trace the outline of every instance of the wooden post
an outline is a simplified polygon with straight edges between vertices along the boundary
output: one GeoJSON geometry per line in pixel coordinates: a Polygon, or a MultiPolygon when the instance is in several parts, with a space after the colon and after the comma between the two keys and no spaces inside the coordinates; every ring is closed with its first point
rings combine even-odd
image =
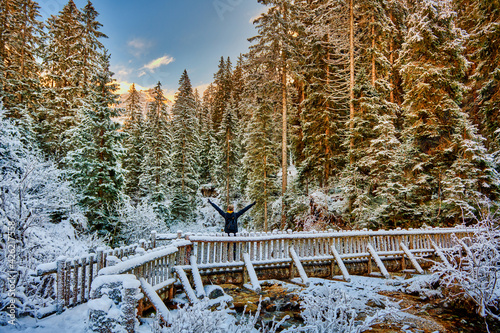
{"type": "Polygon", "coordinates": [[[401,248],[408,257],[412,264],[419,274],[423,274],[424,272],[420,265],[418,263],[416,259],[409,249],[406,246],[402,241],[400,244],[400,246],[401,248]]]}
{"type": "Polygon", "coordinates": [[[81,287],[80,289],[81,295],[80,299],[82,303],[86,302],[85,289],[86,291],[86,257],[82,257],[81,260],[81,287]]]}
{"type": "Polygon", "coordinates": [[[154,231],[151,231],[151,246],[153,249],[156,248],[156,242],[157,234],[156,230],[152,230],[154,231]]]}
{"type": "Polygon", "coordinates": [[[65,272],[64,277],[65,275],[65,286],[64,284],[65,289],[64,293],[65,297],[64,296],[65,305],[67,308],[70,304],[71,284],[71,259],[67,259],[65,265],[65,272]]]}
{"type": "Polygon", "coordinates": [[[367,247],[368,250],[371,255],[375,261],[380,270],[382,274],[385,278],[390,278],[390,276],[382,262],[380,258],[371,244],[368,244],[367,247]]]}
{"type": "Polygon", "coordinates": [[[90,255],[89,258],[89,271],[88,294],[88,298],[90,298],[91,292],[91,286],[93,279],[94,276],[93,275],[94,257],[94,255],[90,255]]]}
{"type": "Polygon", "coordinates": [[[290,250],[290,255],[292,259],[293,262],[297,268],[297,269],[302,280],[302,282],[306,287],[310,285],[309,284],[308,278],[302,265],[299,258],[294,249],[294,247],[290,247],[289,252],[290,250]]]}
{"type": "Polygon", "coordinates": [[[206,295],[203,285],[201,276],[198,269],[197,262],[196,264],[197,259],[194,255],[190,257],[191,268],[191,272],[197,296],[197,297],[204,298],[206,295]]]}
{"type": "Polygon", "coordinates": [[[104,263],[103,250],[104,249],[101,248],[97,249],[97,256],[96,260],[97,264],[97,273],[96,271],[97,275],[101,268],[102,270],[104,263]]]}
{"type": "Polygon", "coordinates": [[[450,269],[452,269],[452,268],[449,262],[438,246],[429,236],[429,239],[431,243],[431,245],[434,249],[436,254],[440,257],[441,261],[450,269]]]}
{"type": "Polygon", "coordinates": [[[252,288],[255,292],[259,293],[261,290],[260,284],[257,278],[257,277],[256,273],[249,256],[248,253],[243,253],[243,258],[245,263],[245,267],[251,282],[252,288]]]}
{"type": "Polygon", "coordinates": [[[79,273],[79,266],[78,259],[74,259],[73,263],[74,267],[73,276],[74,281],[73,282],[73,304],[71,305],[76,306],[78,303],[79,285],[78,281],[79,273]]]}
{"type": "Polygon", "coordinates": [[[65,290],[65,280],[66,282],[65,276],[65,272],[66,258],[64,257],[59,257],[57,260],[56,264],[57,270],[57,305],[56,303],[57,314],[59,314],[63,312],[64,306],[65,294],[64,296],[65,290]]]}
{"type": "MultiPolygon", "coordinates": [[[[349,274],[343,262],[343,261],[333,244],[330,248],[341,271],[344,279],[346,282],[350,282],[351,279],[349,274]]],[[[332,269],[332,278],[333,276],[333,267],[332,269]]]]}
{"type": "Polygon", "coordinates": [[[125,304],[122,308],[123,313],[125,318],[125,328],[127,333],[135,333],[136,314],[136,310],[138,305],[137,288],[130,286],[124,286],[124,298],[123,300],[125,304]]]}

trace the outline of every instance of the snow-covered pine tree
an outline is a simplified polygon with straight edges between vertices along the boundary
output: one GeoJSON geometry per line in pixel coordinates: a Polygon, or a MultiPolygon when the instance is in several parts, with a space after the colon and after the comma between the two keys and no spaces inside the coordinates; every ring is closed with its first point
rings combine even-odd
{"type": "Polygon", "coordinates": [[[138,202],[142,194],[140,187],[140,179],[142,172],[141,164],[144,159],[144,129],[145,125],[142,107],[142,103],[140,94],[136,89],[133,83],[128,91],[128,95],[125,101],[125,122],[123,127],[123,131],[126,135],[123,142],[123,146],[126,151],[122,160],[122,167],[126,172],[124,192],[131,198],[133,202],[138,202]]]}
{"type": "Polygon", "coordinates": [[[409,163],[403,172],[407,185],[414,189],[405,199],[418,205],[413,214],[413,219],[419,223],[424,222],[431,225],[457,223],[462,218],[461,209],[466,201],[470,206],[480,197],[482,188],[492,186],[493,181],[490,176],[482,142],[467,116],[459,107],[465,89],[461,82],[469,65],[463,54],[463,32],[455,26],[456,13],[452,11],[450,1],[435,1],[425,0],[415,4],[415,12],[409,17],[408,29],[400,56],[401,70],[405,92],[404,104],[405,121],[404,140],[410,143],[408,153],[409,163]]]}
{"type": "Polygon", "coordinates": [[[109,69],[109,56],[105,53],[100,60],[101,72],[94,76],[92,83],[93,89],[86,99],[86,103],[80,108],[80,115],[81,119],[79,125],[71,131],[70,145],[71,149],[67,154],[66,161],[69,168],[69,175],[80,194],[80,204],[84,209],[89,222],[90,229],[104,236],[114,237],[119,230],[119,226],[115,209],[117,203],[122,200],[123,171],[120,164],[120,159],[122,152],[122,133],[118,132],[119,124],[110,118],[119,116],[119,110],[113,107],[118,103],[118,96],[114,92],[119,88],[109,69]]]}
{"type": "Polygon", "coordinates": [[[279,151],[279,145],[276,141],[275,130],[272,119],[273,117],[272,101],[259,100],[253,111],[251,120],[248,125],[245,141],[246,147],[246,154],[244,158],[245,169],[248,179],[247,195],[251,200],[256,201],[256,206],[252,209],[251,213],[254,218],[254,226],[259,230],[267,231],[279,225],[279,221],[270,221],[270,217],[269,210],[271,203],[279,197],[279,188],[276,180],[279,169],[279,161],[276,152],[279,151]]]}
{"type": "Polygon", "coordinates": [[[83,92],[85,95],[88,90],[93,76],[100,70],[99,65],[99,59],[103,52],[104,46],[100,40],[102,38],[108,38],[105,34],[99,30],[102,26],[102,24],[96,20],[99,14],[95,9],[90,0],[88,0],[87,4],[81,11],[81,17],[80,17],[83,29],[80,59],[81,74],[81,80],[83,87],[83,92]]]}
{"type": "Polygon", "coordinates": [[[301,46],[295,51],[297,60],[296,72],[303,82],[301,89],[303,97],[299,100],[301,134],[302,150],[299,154],[302,158],[299,165],[300,179],[315,186],[323,187],[327,185],[330,178],[338,173],[345,161],[345,149],[341,146],[347,113],[349,65],[348,60],[348,26],[347,7],[345,3],[333,1],[323,1],[311,3],[307,1],[297,1],[294,8],[297,37],[301,46]]]}
{"type": "Polygon", "coordinates": [[[287,219],[285,198],[287,189],[288,161],[288,132],[289,86],[291,58],[290,54],[294,44],[293,40],[295,35],[290,16],[291,0],[258,0],[264,5],[268,6],[268,10],[253,22],[257,25],[258,35],[249,39],[252,44],[247,55],[249,63],[249,72],[254,71],[248,79],[255,83],[255,87],[259,92],[258,98],[263,94],[276,104],[274,122],[278,121],[282,128],[279,133],[281,141],[281,156],[282,204],[281,227],[286,229],[287,219]]]}
{"type": "Polygon", "coordinates": [[[358,224],[384,225],[383,221],[379,220],[378,211],[384,203],[384,193],[383,189],[387,183],[387,176],[394,171],[376,166],[381,165],[398,167],[388,161],[387,156],[380,153],[378,149],[384,149],[385,153],[391,152],[398,147],[398,135],[395,125],[398,107],[393,98],[393,87],[391,83],[393,72],[391,47],[394,48],[393,37],[398,28],[391,19],[391,9],[384,1],[374,0],[366,0],[358,3],[357,37],[360,50],[356,63],[357,72],[355,90],[355,107],[356,111],[350,139],[354,144],[350,149],[351,162],[349,168],[355,175],[351,173],[346,181],[351,181],[351,187],[356,187],[355,191],[356,195],[351,196],[350,207],[351,218],[358,224]],[[387,122],[395,122],[391,125],[387,122]]]}
{"type": "Polygon", "coordinates": [[[214,180],[212,176],[214,173],[213,169],[216,164],[216,155],[215,157],[216,146],[212,143],[216,142],[214,137],[212,120],[211,116],[212,112],[214,88],[213,84],[210,84],[203,94],[201,112],[198,120],[200,124],[200,146],[201,144],[200,153],[200,184],[213,184],[214,180]]]}
{"type": "Polygon", "coordinates": [[[160,81],[153,89],[151,94],[153,101],[149,103],[146,115],[146,121],[144,131],[144,159],[141,165],[142,171],[140,178],[140,185],[145,196],[149,197],[152,202],[158,204],[158,213],[165,217],[167,216],[166,207],[162,204],[167,197],[167,186],[171,165],[170,161],[171,153],[171,140],[170,133],[169,116],[167,112],[167,99],[164,95],[160,81]]]}
{"type": "Polygon", "coordinates": [[[44,83],[43,96],[44,104],[39,114],[38,132],[44,149],[57,159],[65,155],[69,148],[64,145],[67,135],[67,131],[78,125],[76,114],[78,109],[92,89],[88,88],[93,77],[97,72],[101,71],[99,58],[103,53],[103,46],[99,38],[107,37],[99,30],[101,24],[95,20],[98,15],[90,1],[81,13],[73,1],[69,0],[59,14],[51,16],[48,20],[47,44],[44,49],[43,59],[44,83]]]}
{"type": "Polygon", "coordinates": [[[480,128],[482,135],[487,138],[486,145],[490,152],[500,149],[500,144],[495,133],[500,126],[500,30],[498,26],[500,19],[500,2],[484,0],[476,1],[455,0],[454,4],[458,12],[458,25],[467,30],[466,55],[474,64],[469,83],[471,88],[464,108],[469,112],[473,120],[480,128]]]}
{"type": "Polygon", "coordinates": [[[212,177],[215,182],[215,185],[219,188],[220,192],[226,194],[226,201],[229,200],[229,194],[227,191],[228,181],[228,168],[226,155],[227,147],[227,138],[234,127],[234,123],[229,125],[229,131],[227,131],[228,124],[226,122],[232,112],[230,109],[231,89],[231,81],[232,65],[229,58],[225,60],[222,56],[218,66],[218,70],[214,75],[214,90],[211,99],[211,118],[213,129],[213,134],[216,141],[212,142],[212,153],[215,158],[212,173],[212,177]]]}
{"type": "Polygon", "coordinates": [[[39,107],[40,100],[40,79],[41,67],[37,60],[40,56],[41,38],[43,37],[42,24],[39,20],[39,7],[37,3],[31,0],[7,0],[2,2],[0,12],[0,18],[2,29],[0,40],[0,96],[6,109],[9,113],[8,116],[18,119],[23,125],[24,130],[31,131],[32,122],[36,116],[36,112],[39,107]]]}
{"type": "Polygon", "coordinates": [[[38,131],[43,149],[58,160],[64,156],[68,149],[63,143],[67,139],[66,132],[77,125],[77,110],[82,104],[83,92],[79,77],[81,73],[80,52],[82,43],[83,27],[81,23],[81,14],[74,2],[70,0],[64,7],[58,15],[51,16],[47,21],[48,31],[48,39],[44,51],[43,66],[44,74],[43,78],[44,84],[43,97],[44,105],[39,115],[38,131]]]}
{"type": "Polygon", "coordinates": [[[196,130],[196,105],[193,91],[189,77],[185,69],[179,81],[179,89],[175,97],[175,101],[172,110],[172,140],[171,153],[172,173],[170,178],[171,194],[172,192],[171,208],[172,218],[176,220],[188,222],[194,220],[196,203],[196,196],[199,186],[199,179],[198,170],[200,161],[199,157],[200,147],[199,134],[196,130]]]}
{"type": "Polygon", "coordinates": [[[242,164],[242,160],[245,153],[244,138],[247,119],[250,117],[245,112],[243,96],[244,98],[245,76],[243,68],[243,58],[240,54],[235,68],[233,71],[231,80],[232,85],[230,105],[237,120],[237,124],[235,130],[235,136],[233,139],[233,152],[235,157],[234,168],[234,175],[232,187],[235,197],[240,197],[244,192],[247,182],[247,178],[242,164]]]}

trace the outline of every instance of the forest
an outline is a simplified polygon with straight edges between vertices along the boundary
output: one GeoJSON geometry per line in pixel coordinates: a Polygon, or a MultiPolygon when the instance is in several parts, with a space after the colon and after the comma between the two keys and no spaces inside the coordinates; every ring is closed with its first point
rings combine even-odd
{"type": "Polygon", "coordinates": [[[178,221],[195,224],[207,197],[217,198],[222,207],[234,202],[238,208],[256,200],[243,226],[249,230],[372,229],[387,229],[399,227],[449,226],[472,221],[475,214],[498,208],[500,183],[500,4],[498,0],[344,0],[258,0],[268,9],[255,20],[256,35],[249,39],[249,50],[235,61],[223,55],[211,84],[201,95],[192,86],[187,70],[181,75],[174,101],[167,100],[160,82],[145,93],[132,86],[126,95],[118,96],[99,15],[90,1],[81,9],[70,0],[58,14],[42,21],[36,0],[3,0],[0,5],[0,96],[2,103],[0,126],[0,225],[4,234],[9,226],[15,226],[15,238],[22,243],[27,230],[38,223],[69,221],[78,231],[103,237],[109,245],[127,242],[133,230],[167,230],[178,221]]]}

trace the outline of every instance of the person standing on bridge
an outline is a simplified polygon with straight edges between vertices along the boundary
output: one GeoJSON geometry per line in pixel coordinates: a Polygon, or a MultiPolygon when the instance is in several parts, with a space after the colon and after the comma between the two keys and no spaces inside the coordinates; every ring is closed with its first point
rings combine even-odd
{"type": "Polygon", "coordinates": [[[253,206],[255,206],[256,201],[237,212],[234,212],[234,207],[232,204],[228,205],[227,213],[225,212],[211,201],[209,198],[208,201],[217,211],[220,215],[224,218],[225,222],[224,232],[228,234],[232,233],[235,234],[238,232],[238,226],[237,219],[253,206]]]}

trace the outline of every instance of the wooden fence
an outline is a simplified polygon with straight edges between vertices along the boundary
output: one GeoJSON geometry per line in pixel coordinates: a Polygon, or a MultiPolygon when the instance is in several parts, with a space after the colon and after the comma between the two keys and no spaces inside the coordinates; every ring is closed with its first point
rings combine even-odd
{"type": "Polygon", "coordinates": [[[387,257],[404,255],[399,244],[404,243],[411,252],[434,254],[433,242],[441,248],[451,248],[454,244],[453,237],[463,238],[471,234],[472,230],[460,228],[428,228],[426,229],[379,231],[345,231],[305,232],[277,231],[270,233],[247,233],[228,236],[224,234],[184,234],[180,231],[175,234],[158,234],[152,232],[150,240],[111,250],[98,249],[96,253],[77,258],[60,258],[55,262],[37,266],[37,275],[42,276],[51,274],[56,276],[57,311],[61,312],[66,307],[70,307],[89,301],[92,282],[97,275],[130,273],[142,278],[157,290],[173,285],[177,278],[174,274],[174,266],[190,267],[190,256],[195,254],[199,270],[222,269],[232,266],[244,266],[243,254],[247,252],[251,261],[257,264],[291,262],[289,251],[292,246],[300,260],[335,260],[330,247],[333,246],[343,260],[355,260],[370,257],[367,247],[370,243],[378,255],[387,257]],[[158,247],[158,241],[173,241],[174,244],[158,247]]]}
{"type": "Polygon", "coordinates": [[[226,265],[243,263],[243,253],[248,253],[251,261],[257,263],[289,261],[289,248],[293,247],[301,260],[330,260],[334,259],[329,247],[334,246],[343,259],[358,259],[370,257],[367,248],[370,243],[380,256],[403,255],[400,245],[402,241],[411,251],[421,253],[433,253],[432,241],[442,248],[448,248],[454,245],[453,234],[460,239],[470,234],[470,230],[459,228],[428,228],[426,229],[419,229],[383,231],[349,231],[335,232],[331,230],[323,232],[283,232],[279,231],[270,233],[248,233],[229,236],[222,234],[203,235],[199,234],[187,236],[193,244],[194,252],[200,269],[209,269],[226,265]]]}

